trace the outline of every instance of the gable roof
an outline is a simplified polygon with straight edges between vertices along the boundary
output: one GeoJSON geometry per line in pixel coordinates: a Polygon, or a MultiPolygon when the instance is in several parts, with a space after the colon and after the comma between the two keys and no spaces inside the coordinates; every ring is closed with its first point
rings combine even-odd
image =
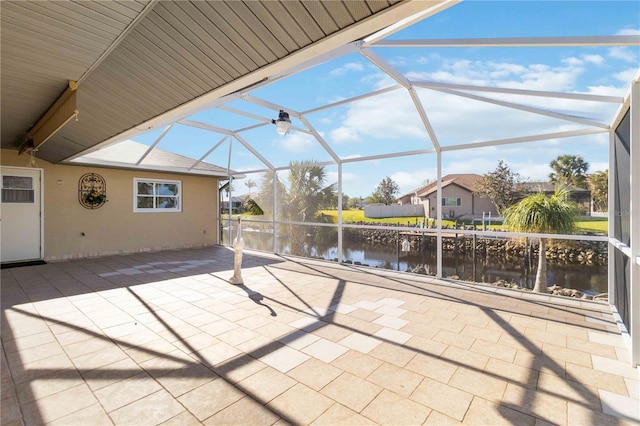
{"type": "MultiPolygon", "coordinates": [[[[442,177],[442,186],[443,188],[452,184],[456,185],[473,193],[475,184],[483,176],[476,174],[450,174],[442,177]]],[[[437,190],[437,180],[415,190],[416,195],[423,197],[427,196],[437,190]]]]}

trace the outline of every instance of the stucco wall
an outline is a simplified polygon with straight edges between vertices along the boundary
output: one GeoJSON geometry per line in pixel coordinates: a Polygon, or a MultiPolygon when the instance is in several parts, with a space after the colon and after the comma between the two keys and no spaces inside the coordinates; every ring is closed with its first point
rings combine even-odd
{"type": "MultiPolygon", "coordinates": [[[[496,208],[490,200],[486,198],[474,195],[469,191],[456,185],[448,185],[442,189],[442,194],[443,198],[461,198],[461,206],[442,206],[442,213],[444,218],[451,217],[468,219],[474,217],[481,217],[483,212],[489,213],[493,216],[497,216],[496,208]]],[[[437,214],[436,192],[429,195],[423,202],[425,205],[425,210],[430,218],[435,218],[437,214]]]]}
{"type": "MultiPolygon", "coordinates": [[[[43,168],[44,220],[44,256],[47,261],[83,257],[88,257],[153,250],[211,245],[216,243],[217,182],[215,178],[161,173],[51,164],[43,160],[37,160],[37,168],[43,168]],[[182,213],[133,213],[133,178],[165,179],[182,181],[182,213]],[[106,181],[108,202],[98,209],[90,210],[83,207],[78,200],[78,181],[83,174],[91,172],[101,175],[106,181]]],[[[24,167],[28,162],[27,155],[19,156],[12,150],[1,150],[1,165],[24,167]]]]}

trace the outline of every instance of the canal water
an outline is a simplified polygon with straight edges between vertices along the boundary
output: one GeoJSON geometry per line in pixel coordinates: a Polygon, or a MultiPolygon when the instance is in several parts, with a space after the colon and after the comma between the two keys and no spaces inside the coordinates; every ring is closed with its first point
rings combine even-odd
{"type": "MultiPolygon", "coordinates": [[[[452,251],[443,251],[443,277],[456,277],[461,280],[485,283],[494,283],[500,280],[516,283],[521,287],[533,288],[536,274],[537,258],[531,259],[531,264],[518,257],[494,256],[485,256],[480,253],[456,253],[452,251]]],[[[370,244],[343,239],[344,260],[353,263],[357,262],[365,266],[423,274],[435,275],[437,262],[435,249],[422,249],[413,248],[408,252],[402,252],[396,244],[370,244]]],[[[572,262],[559,263],[548,261],[547,266],[548,286],[557,285],[562,287],[575,289],[588,294],[607,293],[607,265],[583,264],[572,262]]],[[[307,255],[311,257],[333,260],[338,258],[336,238],[315,238],[307,237],[307,255]]],[[[250,229],[243,229],[243,236],[246,248],[271,252],[273,248],[273,237],[271,232],[255,232],[250,229]]],[[[285,240],[279,238],[278,253],[288,253],[289,249],[285,240]]],[[[226,231],[223,235],[224,244],[229,244],[226,231]]]]}

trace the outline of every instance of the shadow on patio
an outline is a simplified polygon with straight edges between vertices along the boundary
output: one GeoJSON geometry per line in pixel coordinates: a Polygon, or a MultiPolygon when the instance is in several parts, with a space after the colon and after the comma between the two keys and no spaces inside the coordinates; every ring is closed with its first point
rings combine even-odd
{"type": "Polygon", "coordinates": [[[225,281],[232,275],[233,253],[222,246],[203,249],[137,254],[2,270],[2,424],[244,424],[446,424],[460,422],[475,424],[632,424],[638,420],[638,373],[628,362],[629,355],[609,308],[606,304],[438,280],[428,277],[250,252],[243,259],[244,286],[232,286],[225,281]]]}

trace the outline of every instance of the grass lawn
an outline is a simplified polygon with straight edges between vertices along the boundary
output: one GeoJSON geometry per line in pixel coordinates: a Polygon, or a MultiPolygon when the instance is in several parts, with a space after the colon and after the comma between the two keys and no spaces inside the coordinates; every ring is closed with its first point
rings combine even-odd
{"type": "MultiPolygon", "coordinates": [[[[343,210],[343,223],[367,222],[374,223],[390,223],[404,225],[409,221],[412,225],[416,223],[421,223],[425,220],[422,216],[414,217],[396,217],[376,219],[372,218],[365,218],[364,214],[364,210],[357,209],[343,210]]],[[[576,222],[576,232],[582,233],[587,232],[591,233],[606,234],[608,229],[608,222],[607,218],[592,218],[590,219],[582,219],[576,222]]],[[[337,223],[337,210],[321,210],[319,213],[332,217],[334,222],[337,223]]],[[[455,221],[449,220],[443,220],[443,225],[453,226],[455,221]]],[[[502,225],[491,225],[490,229],[495,230],[499,230],[503,229],[502,225]]]]}

